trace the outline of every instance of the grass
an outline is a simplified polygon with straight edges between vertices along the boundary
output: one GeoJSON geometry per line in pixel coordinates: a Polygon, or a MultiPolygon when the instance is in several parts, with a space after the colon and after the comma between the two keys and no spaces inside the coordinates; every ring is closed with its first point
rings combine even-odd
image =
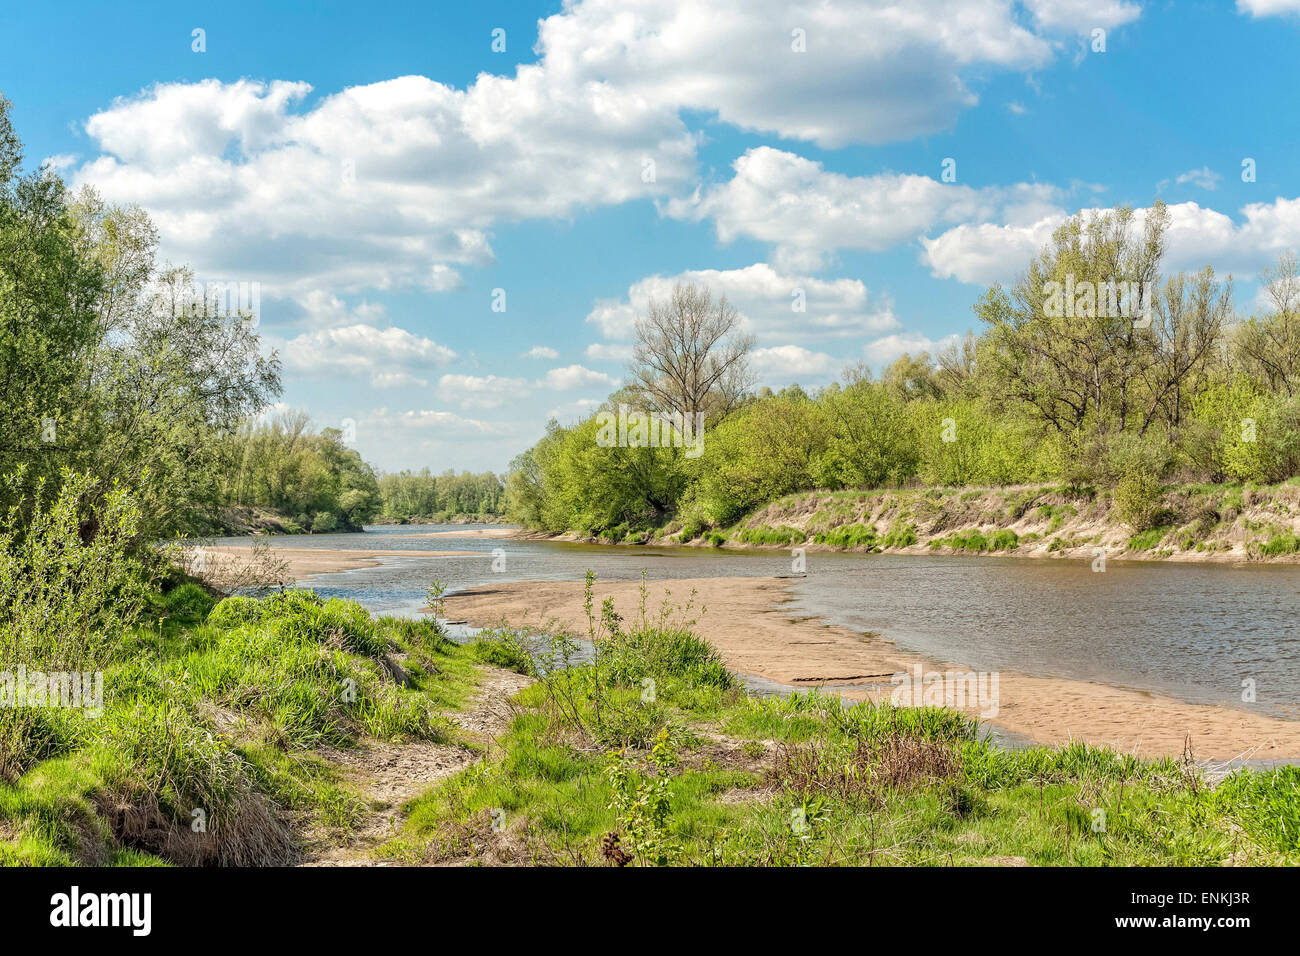
{"type": "Polygon", "coordinates": [[[1174,529],[1168,525],[1164,525],[1139,532],[1131,536],[1128,541],[1128,550],[1137,551],[1146,551],[1155,549],[1160,542],[1174,529]]]}
{"type": "Polygon", "coordinates": [[[879,550],[877,530],[874,525],[848,524],[814,534],[813,539],[815,543],[848,549],[879,550]]]}
{"type": "Polygon", "coordinates": [[[794,543],[801,543],[806,540],[806,534],[801,530],[785,526],[774,528],[765,525],[761,526],[741,529],[732,534],[735,539],[748,544],[787,546],[794,543]]]}
{"type": "Polygon", "coordinates": [[[929,544],[930,549],[945,547],[956,550],[976,552],[1016,550],[1020,539],[1016,532],[1010,529],[999,529],[986,536],[976,528],[967,531],[955,533],[944,538],[933,539],[929,544]]]}
{"type": "Polygon", "coordinates": [[[103,716],[68,707],[0,710],[0,863],[43,865],[172,863],[264,866],[293,860],[308,821],[342,834],[357,823],[364,805],[331,764],[317,753],[322,747],[352,747],[364,737],[398,742],[450,740],[454,730],[446,715],[467,700],[490,641],[464,649],[447,640],[434,623],[373,619],[355,602],[322,599],[308,591],[285,591],[260,600],[239,597],[216,603],[194,584],[185,584],[149,603],[154,625],[126,632],[105,667],[103,716]]]}
{"type": "Polygon", "coordinates": [[[1292,554],[1300,552],[1300,538],[1290,532],[1285,532],[1273,536],[1259,547],[1260,553],[1271,556],[1292,554]]]}
{"type": "Polygon", "coordinates": [[[412,802],[403,831],[380,849],[381,857],[404,862],[593,865],[984,865],[1018,861],[1034,865],[1191,865],[1300,863],[1300,770],[1238,771],[1211,788],[1192,764],[1172,759],[1148,761],[1081,744],[1009,752],[981,740],[975,721],[955,711],[846,701],[814,691],[782,697],[753,698],[738,688],[706,641],[687,627],[644,619],[628,625],[591,605],[588,619],[602,649],[596,661],[550,673],[518,696],[521,711],[498,744],[498,758],[469,768],[412,802]]]}

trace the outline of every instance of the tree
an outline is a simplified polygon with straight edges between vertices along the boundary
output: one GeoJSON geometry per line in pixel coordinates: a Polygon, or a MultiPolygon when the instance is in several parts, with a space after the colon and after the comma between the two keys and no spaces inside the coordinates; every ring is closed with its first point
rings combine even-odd
{"type": "Polygon", "coordinates": [[[1140,234],[1131,207],[1070,219],[1055,231],[1051,245],[1031,263],[1025,275],[1009,291],[994,285],[976,306],[977,315],[990,327],[979,351],[982,368],[1001,397],[1017,402],[1050,429],[1076,436],[1086,428],[1095,434],[1120,431],[1143,418],[1139,392],[1157,340],[1140,310],[1153,299],[1169,218],[1163,202],[1157,201],[1148,212],[1140,234]]]}
{"type": "Polygon", "coordinates": [[[740,331],[740,317],[724,296],[715,301],[708,288],[691,283],[677,283],[667,301],[651,298],[646,315],[637,320],[632,366],[633,386],[657,413],[687,417],[694,423],[699,415],[712,424],[734,409],[754,382],[747,359],[755,339],[740,331]]]}
{"type": "Polygon", "coordinates": [[[1235,352],[1251,376],[1265,381],[1270,389],[1283,391],[1289,396],[1295,395],[1300,388],[1300,266],[1294,251],[1282,255],[1274,268],[1261,273],[1260,280],[1272,307],[1270,312],[1250,319],[1237,329],[1235,340],[1235,352]]]}

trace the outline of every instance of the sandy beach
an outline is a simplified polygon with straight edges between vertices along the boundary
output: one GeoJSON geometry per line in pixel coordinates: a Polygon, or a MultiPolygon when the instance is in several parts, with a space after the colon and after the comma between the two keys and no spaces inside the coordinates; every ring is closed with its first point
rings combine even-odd
{"type": "MultiPolygon", "coordinates": [[[[296,581],[315,575],[377,566],[382,563],[377,559],[382,556],[398,556],[412,558],[440,558],[473,555],[477,552],[455,550],[431,551],[367,550],[283,547],[272,544],[272,553],[276,559],[287,562],[287,574],[296,581]]],[[[203,549],[210,560],[215,558],[218,565],[247,561],[251,553],[251,548],[237,546],[213,546],[203,549]]]]}
{"type": "MultiPolygon", "coordinates": [[[[1044,744],[1062,744],[1074,739],[1142,756],[1181,755],[1189,738],[1193,755],[1199,759],[1300,759],[1300,724],[1241,709],[1187,703],[1170,697],[1091,682],[1039,677],[1004,671],[999,674],[998,711],[988,722],[1044,744]]],[[[883,638],[825,624],[820,619],[792,615],[784,606],[792,599],[786,580],[775,578],[700,578],[649,582],[648,614],[656,616],[668,587],[673,606],[684,604],[693,591],[698,630],[716,646],[734,671],[796,686],[836,685],[847,698],[888,699],[893,689],[891,675],[921,666],[925,672],[951,670],[955,664],[931,661],[902,650],[883,638]]],[[[581,581],[519,582],[467,590],[447,596],[447,614],[479,627],[501,622],[539,627],[554,621],[580,635],[587,632],[581,581]]],[[[598,582],[595,587],[596,606],[608,595],[626,621],[638,615],[638,582],[598,582]]],[[[978,715],[979,707],[966,707],[967,712],[978,715]]]]}

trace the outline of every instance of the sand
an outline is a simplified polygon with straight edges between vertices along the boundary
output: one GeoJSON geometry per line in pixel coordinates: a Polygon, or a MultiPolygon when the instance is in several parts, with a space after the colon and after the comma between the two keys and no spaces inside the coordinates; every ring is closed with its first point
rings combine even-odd
{"type": "MultiPolygon", "coordinates": [[[[1300,759],[1300,724],[1243,709],[1186,703],[1175,698],[1092,682],[1038,677],[1004,671],[999,676],[996,716],[986,716],[988,722],[1044,744],[1062,744],[1074,739],[1143,756],[1182,755],[1187,740],[1196,759],[1300,759]]],[[[885,639],[826,624],[818,618],[791,615],[783,606],[792,599],[787,581],[775,578],[700,578],[649,582],[649,613],[656,616],[667,587],[674,605],[685,603],[694,588],[698,630],[718,648],[733,671],[799,687],[834,685],[849,699],[888,698],[894,689],[889,675],[911,671],[918,664],[926,671],[945,671],[953,667],[901,650],[885,639]]],[[[582,581],[511,583],[453,593],[446,598],[448,615],[479,627],[499,623],[540,626],[553,622],[585,635],[582,581]]],[[[596,583],[596,605],[611,595],[619,613],[629,620],[637,616],[639,599],[637,582],[596,583]]],[[[980,707],[965,707],[969,713],[980,714],[980,707]]]]}
{"type": "Polygon", "coordinates": [[[518,537],[518,531],[514,528],[505,527],[501,528],[482,528],[450,531],[428,532],[418,532],[399,534],[386,534],[385,538],[454,538],[465,539],[470,538],[493,539],[504,539],[518,537]]]}
{"type": "MultiPolygon", "coordinates": [[[[359,550],[350,549],[294,548],[271,545],[274,558],[287,563],[287,575],[297,581],[315,575],[380,566],[380,556],[394,556],[420,558],[435,558],[476,555],[480,552],[452,550],[440,551],[359,550]]],[[[218,563],[247,561],[252,553],[250,548],[239,546],[211,546],[203,549],[209,559],[215,558],[218,563]]]]}

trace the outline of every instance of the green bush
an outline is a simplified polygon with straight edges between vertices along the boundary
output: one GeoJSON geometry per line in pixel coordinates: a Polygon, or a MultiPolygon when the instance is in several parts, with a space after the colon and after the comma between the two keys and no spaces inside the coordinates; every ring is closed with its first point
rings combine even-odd
{"type": "Polygon", "coordinates": [[[1129,525],[1135,532],[1148,531],[1157,525],[1162,514],[1163,487],[1156,476],[1150,471],[1141,469],[1128,472],[1116,485],[1114,496],[1114,505],[1117,519],[1129,525]]]}

